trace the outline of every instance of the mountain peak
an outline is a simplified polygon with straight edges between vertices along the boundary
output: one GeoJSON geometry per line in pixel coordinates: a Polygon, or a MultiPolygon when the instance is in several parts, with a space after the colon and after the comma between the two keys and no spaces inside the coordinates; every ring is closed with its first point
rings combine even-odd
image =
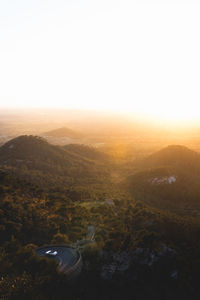
{"type": "Polygon", "coordinates": [[[151,155],[146,159],[146,163],[154,166],[169,165],[183,165],[187,164],[189,165],[200,161],[200,157],[198,153],[184,146],[180,145],[170,145],[166,147],[157,152],[156,152],[151,155]]]}
{"type": "Polygon", "coordinates": [[[5,151],[12,152],[16,152],[21,150],[23,151],[28,149],[33,150],[33,147],[36,148],[48,145],[47,141],[41,137],[29,135],[21,135],[23,136],[19,136],[9,141],[3,145],[0,149],[0,153],[4,152],[5,151]]]}
{"type": "Polygon", "coordinates": [[[46,136],[61,138],[61,137],[78,138],[82,138],[83,136],[83,134],[79,132],[66,127],[63,127],[49,131],[43,134],[46,136]]]}

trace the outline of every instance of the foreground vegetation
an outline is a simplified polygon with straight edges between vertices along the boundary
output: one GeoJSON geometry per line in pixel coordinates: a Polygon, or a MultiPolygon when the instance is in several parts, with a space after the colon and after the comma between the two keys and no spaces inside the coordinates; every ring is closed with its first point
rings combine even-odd
{"type": "MultiPolygon", "coordinates": [[[[115,299],[199,299],[200,293],[199,281],[200,269],[200,247],[198,238],[200,234],[200,222],[197,216],[177,213],[177,208],[182,203],[180,182],[177,188],[170,186],[174,191],[168,192],[169,185],[156,188],[151,186],[146,187],[144,183],[154,176],[164,176],[171,175],[170,171],[174,166],[167,164],[167,171],[163,168],[163,164],[152,165],[156,170],[145,171],[143,165],[137,166],[138,174],[136,172],[127,179],[123,178],[120,185],[111,179],[110,173],[117,172],[127,174],[133,166],[129,164],[127,172],[127,166],[117,165],[108,157],[94,149],[83,146],[71,145],[64,147],[52,146],[40,138],[23,136],[11,141],[0,148],[0,238],[1,242],[0,251],[0,266],[1,274],[0,283],[1,299],[72,299],[76,300],[115,299]],[[89,244],[82,253],[84,264],[81,276],[74,282],[68,282],[68,278],[63,274],[58,272],[56,262],[47,258],[39,258],[34,251],[39,246],[50,243],[73,244],[78,240],[87,239],[87,229],[90,224],[96,227],[95,243],[89,244]],[[169,204],[171,200],[176,206],[169,204]]],[[[188,206],[197,208],[197,198],[189,204],[189,194],[185,199],[188,206]]],[[[198,178],[198,171],[193,177],[198,178]]],[[[180,165],[177,170],[181,172],[180,165]]]]}

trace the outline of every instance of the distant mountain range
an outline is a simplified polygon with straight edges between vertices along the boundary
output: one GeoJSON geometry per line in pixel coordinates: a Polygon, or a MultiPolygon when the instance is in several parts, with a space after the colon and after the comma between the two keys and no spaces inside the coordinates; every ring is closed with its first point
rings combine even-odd
{"type": "MultiPolygon", "coordinates": [[[[73,144],[62,146],[51,145],[47,141],[40,137],[34,136],[20,136],[11,140],[0,147],[0,170],[1,170],[21,180],[24,180],[42,187],[65,187],[74,185],[87,187],[90,184],[96,184],[104,181],[109,182],[111,167],[108,156],[95,148],[78,144],[73,144]]],[[[178,209],[183,213],[189,209],[200,210],[200,154],[185,147],[177,146],[169,146],[145,158],[137,167],[137,171],[133,171],[131,175],[125,179],[122,185],[129,190],[136,200],[140,200],[156,207],[173,210],[178,209]]]]}
{"type": "Polygon", "coordinates": [[[55,129],[44,133],[44,136],[47,136],[59,138],[67,137],[77,139],[83,138],[85,136],[82,133],[71,129],[69,128],[63,127],[61,128],[55,129]]]}

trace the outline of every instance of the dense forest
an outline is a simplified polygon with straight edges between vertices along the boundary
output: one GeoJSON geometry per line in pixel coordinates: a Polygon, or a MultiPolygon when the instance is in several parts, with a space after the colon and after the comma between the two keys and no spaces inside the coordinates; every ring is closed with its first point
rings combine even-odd
{"type": "Polygon", "coordinates": [[[0,299],[70,299],[74,300],[135,299],[199,299],[200,295],[199,279],[200,271],[200,246],[198,238],[200,234],[200,221],[198,217],[200,206],[199,178],[200,174],[200,155],[184,147],[172,146],[155,153],[145,159],[117,164],[115,160],[109,155],[89,146],[77,145],[55,146],[36,136],[19,136],[0,147],[0,273],[0,299]],[[57,264],[54,260],[37,256],[35,251],[37,247],[50,244],[74,244],[79,240],[86,238],[88,225],[96,226],[95,243],[89,244],[82,250],[83,266],[81,275],[74,282],[69,282],[68,277],[57,270],[57,264]],[[112,173],[118,174],[118,180],[113,180],[112,173]]]}
{"type": "Polygon", "coordinates": [[[200,191],[199,187],[200,175],[200,155],[194,151],[182,146],[170,146],[157,152],[142,160],[138,165],[137,171],[127,177],[123,184],[128,188],[134,197],[157,207],[168,209],[177,213],[187,215],[199,215],[200,203],[200,191]]]}

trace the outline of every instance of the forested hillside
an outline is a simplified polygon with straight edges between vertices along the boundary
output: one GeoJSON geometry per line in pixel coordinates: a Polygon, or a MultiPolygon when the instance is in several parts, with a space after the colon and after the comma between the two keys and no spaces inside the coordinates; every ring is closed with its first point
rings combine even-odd
{"type": "Polygon", "coordinates": [[[142,161],[138,167],[139,171],[136,172],[128,177],[124,182],[124,186],[129,189],[136,198],[156,207],[173,210],[182,214],[189,214],[198,215],[200,212],[200,191],[199,187],[200,177],[200,155],[194,151],[182,146],[170,146],[163,149],[158,152],[153,154],[142,161]]]}
{"type": "MultiPolygon", "coordinates": [[[[141,186],[141,190],[133,197],[129,190],[114,183],[110,177],[113,167],[117,170],[117,166],[96,149],[80,145],[71,145],[64,147],[52,146],[42,139],[31,136],[23,136],[10,141],[0,148],[0,241],[0,268],[1,272],[0,287],[1,299],[70,299],[74,300],[135,299],[199,299],[200,291],[199,287],[200,263],[199,258],[200,248],[198,238],[200,234],[200,222],[198,218],[189,216],[183,216],[162,208],[153,199],[165,190],[167,202],[172,195],[164,187],[167,181],[167,186],[173,187],[174,181],[169,185],[169,177],[178,178],[174,167],[158,168],[140,173],[131,178],[131,184],[135,187],[141,186]],[[83,239],[87,239],[87,228],[92,225],[96,228],[95,242],[86,246],[82,251],[83,261],[83,269],[79,278],[73,283],[68,282],[66,275],[58,272],[56,263],[51,259],[37,257],[35,250],[38,246],[49,244],[73,244],[83,239]],[[150,198],[141,198],[141,193],[146,187],[140,185],[147,181],[151,184],[154,179],[153,187],[161,189],[150,198]],[[166,178],[160,182],[160,178],[166,178]]],[[[176,202],[174,197],[171,202],[176,202]]]]}
{"type": "Polygon", "coordinates": [[[178,145],[171,145],[155,153],[154,153],[143,161],[143,164],[147,167],[152,167],[169,166],[173,166],[177,168],[186,169],[187,172],[190,171],[190,168],[199,172],[200,172],[200,155],[194,151],[189,149],[186,147],[178,145]]]}
{"type": "Polygon", "coordinates": [[[77,154],[87,158],[87,159],[100,161],[104,161],[109,159],[109,156],[104,153],[101,152],[94,148],[95,147],[85,145],[75,144],[70,144],[63,147],[66,151],[69,151],[77,154]]]}
{"type": "Polygon", "coordinates": [[[55,146],[50,144],[42,138],[33,136],[21,136],[4,144],[0,149],[0,166],[9,170],[21,178],[25,178],[29,180],[43,186],[52,184],[55,185],[75,184],[80,182],[84,182],[86,178],[92,182],[98,177],[99,181],[106,176],[106,170],[98,161],[89,159],[85,155],[85,148],[77,153],[73,149],[63,148],[59,146],[55,146]]]}

